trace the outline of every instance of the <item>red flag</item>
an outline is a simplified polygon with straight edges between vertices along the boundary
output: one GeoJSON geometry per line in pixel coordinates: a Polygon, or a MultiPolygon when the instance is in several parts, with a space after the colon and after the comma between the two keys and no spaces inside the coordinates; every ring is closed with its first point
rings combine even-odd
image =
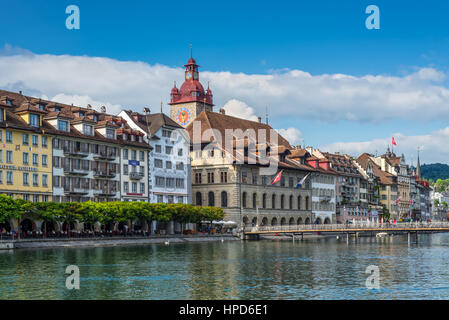
{"type": "Polygon", "coordinates": [[[276,176],[273,180],[272,183],[272,185],[280,181],[281,179],[282,174],[283,170],[281,170],[276,176]]]}
{"type": "Polygon", "coordinates": [[[398,146],[397,145],[395,141],[393,136],[392,139],[392,143],[394,146],[398,146]]]}

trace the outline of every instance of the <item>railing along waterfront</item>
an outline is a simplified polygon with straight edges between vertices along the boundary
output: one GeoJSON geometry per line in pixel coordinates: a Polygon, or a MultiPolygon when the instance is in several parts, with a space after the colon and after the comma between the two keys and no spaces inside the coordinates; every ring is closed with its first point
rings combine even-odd
{"type": "Polygon", "coordinates": [[[324,224],[294,225],[272,226],[267,226],[245,227],[244,229],[244,233],[274,232],[288,232],[315,231],[319,232],[324,231],[363,231],[393,230],[406,230],[447,229],[449,230],[449,222],[418,222],[396,223],[368,223],[345,224],[324,224]]]}

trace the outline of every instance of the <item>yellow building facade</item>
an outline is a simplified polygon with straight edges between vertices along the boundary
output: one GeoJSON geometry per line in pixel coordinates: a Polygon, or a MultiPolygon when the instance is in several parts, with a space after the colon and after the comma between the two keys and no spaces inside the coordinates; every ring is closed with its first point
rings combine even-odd
{"type": "MultiPolygon", "coordinates": [[[[43,202],[52,201],[52,137],[43,133],[39,128],[42,120],[39,116],[37,120],[39,124],[36,128],[31,127],[20,129],[16,126],[5,125],[0,128],[0,193],[11,196],[16,199],[22,199],[37,202],[43,202]]],[[[21,116],[28,124],[31,119],[28,112],[21,116]]],[[[5,111],[0,109],[2,119],[5,119],[5,111]]]]}

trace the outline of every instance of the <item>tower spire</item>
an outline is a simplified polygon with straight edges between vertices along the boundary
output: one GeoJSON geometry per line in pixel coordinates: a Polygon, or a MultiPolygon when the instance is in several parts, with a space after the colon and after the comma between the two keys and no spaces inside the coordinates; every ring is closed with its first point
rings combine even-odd
{"type": "Polygon", "coordinates": [[[193,51],[192,47],[193,47],[191,43],[190,45],[191,57],[190,58],[194,57],[193,56],[193,51]]]}
{"type": "Polygon", "coordinates": [[[418,154],[417,163],[416,174],[419,180],[420,178],[421,180],[421,173],[420,164],[419,155],[420,147],[418,147],[417,150],[418,154]]]}

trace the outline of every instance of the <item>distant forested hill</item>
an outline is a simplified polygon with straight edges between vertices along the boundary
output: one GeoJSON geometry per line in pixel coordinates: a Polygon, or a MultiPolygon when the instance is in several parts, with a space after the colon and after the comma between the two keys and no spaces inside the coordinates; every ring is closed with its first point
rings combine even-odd
{"type": "Polygon", "coordinates": [[[449,165],[440,163],[437,163],[433,164],[427,164],[421,165],[421,173],[422,177],[428,180],[431,179],[435,181],[438,179],[449,179],[449,165]]]}

